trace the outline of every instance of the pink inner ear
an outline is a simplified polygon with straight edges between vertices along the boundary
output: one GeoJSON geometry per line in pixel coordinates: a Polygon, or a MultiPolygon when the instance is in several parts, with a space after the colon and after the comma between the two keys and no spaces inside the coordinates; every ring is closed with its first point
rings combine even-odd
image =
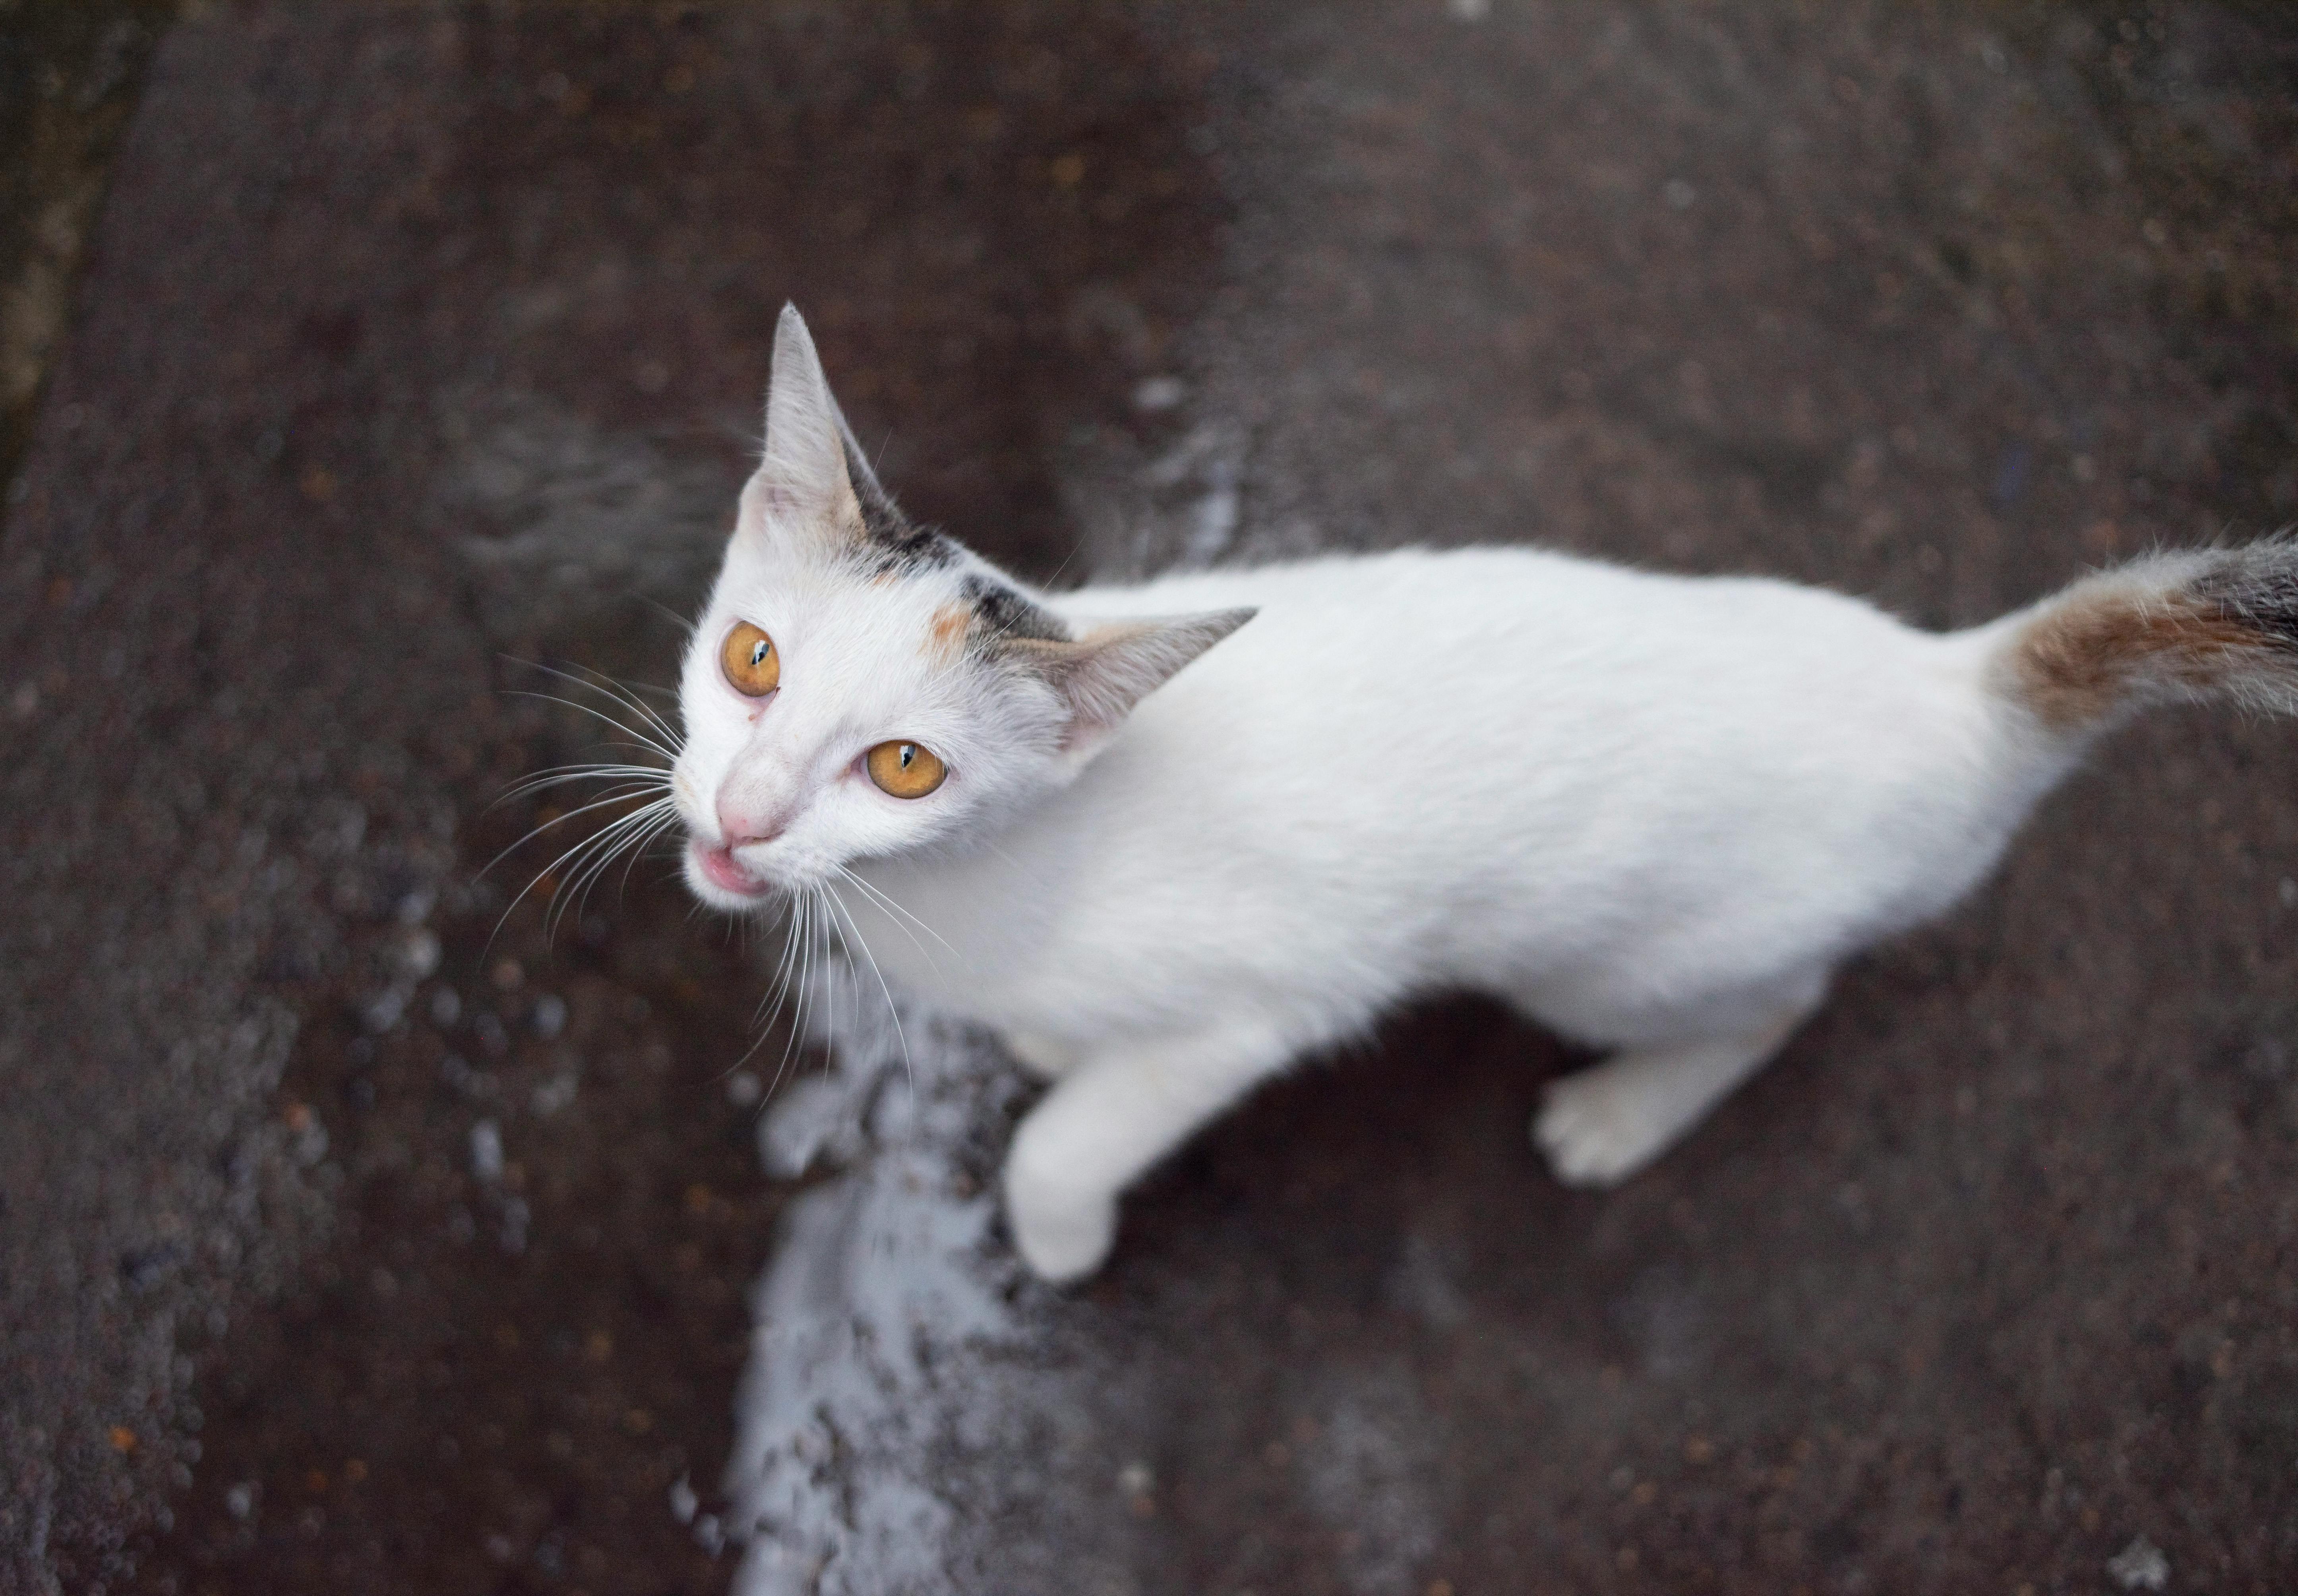
{"type": "MultiPolygon", "coordinates": [[[[804,468],[770,456],[746,484],[742,493],[740,523],[747,525],[770,519],[828,542],[843,543],[859,537],[862,527],[860,504],[845,473],[841,451],[830,475],[821,482],[811,481],[800,474],[804,468]]],[[[752,528],[763,532],[763,525],[752,528]]]]}

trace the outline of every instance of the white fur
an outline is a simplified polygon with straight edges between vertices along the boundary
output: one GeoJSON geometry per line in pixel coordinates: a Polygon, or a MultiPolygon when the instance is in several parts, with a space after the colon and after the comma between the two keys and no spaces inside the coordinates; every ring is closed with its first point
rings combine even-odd
{"type": "MultiPolygon", "coordinates": [[[[1057,1281],[1092,1271],[1110,1247],[1119,1193],[1193,1131],[1294,1059],[1355,1034],[1416,994],[1473,988],[1616,1057],[1554,1086],[1534,1134],[1567,1181],[1608,1184],[1648,1163],[1770,1055],[1814,1007],[1843,958],[1945,909],[1988,873],[2021,818],[2078,752],[1988,686],[2002,628],[1942,636],[1917,632],[1855,600],[1773,581],[1652,575],[1526,549],[1410,551],[1184,575],[1042,599],[1080,633],[1120,618],[1257,608],[1258,616],[1139,701],[1128,719],[1080,754],[1061,693],[1024,669],[933,649],[928,632],[976,563],[870,581],[826,537],[750,495],[686,666],[677,793],[698,851],[719,844],[722,809],[786,827],[736,857],[762,881],[835,893],[851,931],[890,982],[1000,1031],[1021,1060],[1055,1083],[1017,1132],[1004,1182],[1015,1240],[1033,1269],[1057,1281]],[[910,803],[877,792],[858,763],[872,742],[916,738],[949,765],[943,789],[910,803]],[[728,688],[716,660],[725,631],[741,619],[766,628],[782,652],[781,690],[761,706],[728,688]]],[[[756,908],[693,868],[697,892],[724,907],[756,908]]]]}

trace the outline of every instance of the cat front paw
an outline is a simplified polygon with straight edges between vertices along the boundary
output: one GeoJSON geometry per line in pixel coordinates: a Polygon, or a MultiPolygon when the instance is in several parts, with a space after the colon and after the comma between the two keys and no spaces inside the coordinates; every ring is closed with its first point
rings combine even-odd
{"type": "Polygon", "coordinates": [[[1066,1285],[1093,1274],[1105,1259],[1114,1240],[1117,1204],[1113,1195],[1082,1188],[1031,1169],[1018,1147],[1006,1166],[1004,1183],[1007,1215],[1017,1249],[1030,1270],[1050,1285],[1066,1285]]]}

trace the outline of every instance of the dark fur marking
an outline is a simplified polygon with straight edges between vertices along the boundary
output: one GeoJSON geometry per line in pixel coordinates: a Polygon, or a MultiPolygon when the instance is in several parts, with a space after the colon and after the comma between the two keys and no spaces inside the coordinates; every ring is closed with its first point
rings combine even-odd
{"type": "Polygon", "coordinates": [[[962,595],[973,610],[980,626],[994,639],[1016,639],[1040,641],[1070,641],[1070,629],[1057,617],[1017,591],[978,575],[968,575],[961,583],[962,595]]]}
{"type": "Polygon", "coordinates": [[[2246,626],[2283,647],[2298,648],[2298,550],[2282,542],[2270,542],[2236,551],[2194,583],[2195,596],[2213,607],[2220,616],[2246,626]]]}
{"type": "Polygon", "coordinates": [[[862,518],[864,557],[870,575],[902,574],[913,570],[949,566],[959,558],[958,546],[938,530],[912,524],[880,486],[849,440],[845,444],[846,462],[862,518]]]}

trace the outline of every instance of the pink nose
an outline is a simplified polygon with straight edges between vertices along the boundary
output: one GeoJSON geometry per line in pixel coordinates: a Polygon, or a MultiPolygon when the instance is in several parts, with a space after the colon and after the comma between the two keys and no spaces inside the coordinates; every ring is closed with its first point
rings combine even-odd
{"type": "Polygon", "coordinates": [[[731,849],[747,845],[769,841],[779,836],[785,828],[781,817],[746,814],[721,800],[717,812],[723,848],[731,849]]]}

